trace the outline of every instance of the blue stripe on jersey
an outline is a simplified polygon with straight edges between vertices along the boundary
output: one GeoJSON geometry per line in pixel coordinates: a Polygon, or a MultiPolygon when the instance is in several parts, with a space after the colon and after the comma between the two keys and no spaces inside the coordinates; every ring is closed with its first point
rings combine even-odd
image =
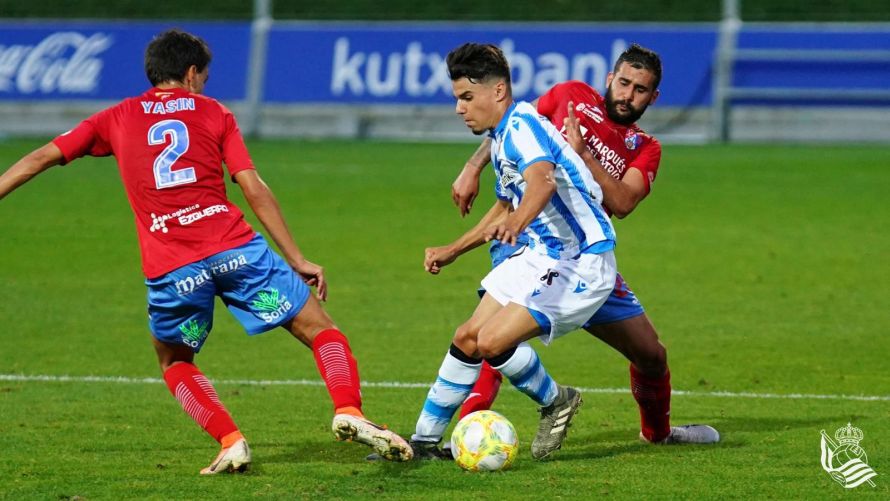
{"type": "Polygon", "coordinates": [[[613,230],[602,210],[598,208],[599,204],[590,196],[588,189],[576,167],[574,163],[569,161],[562,165],[573,185],[575,186],[585,202],[589,207],[596,218],[606,239],[614,241],[616,238],[613,230]]]}
{"type": "Polygon", "coordinates": [[[510,134],[505,134],[503,139],[504,143],[504,152],[505,160],[509,161],[513,159],[522,159],[522,156],[515,144],[510,134]]]}
{"type": "Polygon", "coordinates": [[[593,212],[603,231],[604,235],[608,241],[615,242],[616,236],[608,220],[606,215],[600,209],[594,208],[593,212]]]}
{"type": "Polygon", "coordinates": [[[588,247],[581,252],[581,254],[600,254],[615,249],[616,245],[614,240],[603,240],[588,247]]]}
{"type": "Polygon", "coordinates": [[[539,156],[525,163],[518,167],[519,174],[523,174],[528,168],[538,162],[547,162],[555,166],[555,164],[552,157],[546,156],[539,156]]]}
{"type": "Polygon", "coordinates": [[[501,185],[500,181],[501,173],[497,167],[494,169],[495,175],[494,183],[495,187],[495,193],[496,197],[500,200],[506,201],[510,201],[510,197],[506,192],[501,185]]]}
{"type": "Polygon", "coordinates": [[[498,124],[495,128],[490,134],[491,138],[501,134],[505,130],[508,121],[512,113],[519,103],[520,102],[513,102],[508,108],[505,112],[503,116],[498,124]]]}
{"type": "Polygon", "coordinates": [[[513,115],[520,118],[529,126],[529,127],[541,147],[544,151],[552,152],[551,145],[551,138],[547,133],[540,120],[541,116],[518,112],[513,115]]]}
{"type": "Polygon", "coordinates": [[[520,202],[521,203],[523,196],[523,192],[515,185],[517,184],[514,184],[510,186],[510,190],[514,193],[517,199],[517,206],[520,202]]]}
{"type": "Polygon", "coordinates": [[[540,240],[546,246],[548,256],[556,259],[560,259],[560,253],[564,248],[563,242],[552,234],[546,224],[544,224],[538,216],[528,225],[528,228],[538,235],[540,240]]]}
{"type": "Polygon", "coordinates": [[[561,199],[557,192],[551,199],[551,203],[559,214],[560,214],[569,226],[579,243],[581,249],[585,249],[588,245],[585,233],[579,224],[577,220],[565,203],[561,199]]]}
{"type": "Polygon", "coordinates": [[[538,145],[546,154],[533,161],[529,161],[519,167],[520,172],[536,161],[540,161],[545,160],[556,165],[557,163],[554,153],[554,149],[559,150],[558,148],[555,148],[550,137],[544,129],[538,117],[527,114],[516,113],[514,116],[521,118],[531,131],[538,145]]]}
{"type": "MultiPolygon", "coordinates": [[[[512,103],[510,108],[498,125],[493,134],[492,155],[500,184],[505,172],[517,170],[520,177],[530,165],[544,161],[553,164],[561,186],[542,212],[529,225],[524,233],[532,237],[528,245],[535,249],[535,241],[545,247],[536,250],[556,259],[571,257],[562,255],[571,249],[586,253],[598,248],[600,252],[614,247],[615,234],[607,216],[591,191],[591,186],[586,183],[595,181],[587,177],[581,169],[583,164],[564,142],[556,129],[551,127],[526,103],[512,103]],[[594,219],[600,227],[598,231],[591,227],[594,219]],[[586,205],[592,214],[585,213],[582,207],[586,205]],[[577,198],[571,190],[578,191],[577,198]],[[562,185],[563,179],[568,185],[562,185]]],[[[518,179],[509,186],[498,185],[498,198],[510,197],[515,208],[521,203],[526,183],[524,179],[518,179]]]]}

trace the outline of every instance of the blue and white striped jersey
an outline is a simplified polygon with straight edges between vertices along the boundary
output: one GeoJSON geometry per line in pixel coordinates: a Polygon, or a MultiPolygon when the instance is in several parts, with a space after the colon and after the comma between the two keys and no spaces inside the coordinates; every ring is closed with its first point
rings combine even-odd
{"type": "Polygon", "coordinates": [[[558,259],[572,258],[582,253],[602,253],[615,248],[616,235],[610,219],[601,206],[602,191],[583,161],[574,151],[558,130],[529,103],[519,102],[511,105],[498,125],[492,132],[491,156],[496,175],[496,193],[499,199],[511,202],[515,209],[521,201],[527,185],[522,175],[527,167],[538,162],[545,161],[554,164],[554,179],[558,189],[543,210],[527,227],[528,246],[536,251],[558,259]]]}

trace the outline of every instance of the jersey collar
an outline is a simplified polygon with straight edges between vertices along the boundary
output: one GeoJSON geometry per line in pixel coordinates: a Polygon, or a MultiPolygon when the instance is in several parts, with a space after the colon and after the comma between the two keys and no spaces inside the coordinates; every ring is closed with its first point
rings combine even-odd
{"type": "Polygon", "coordinates": [[[157,87],[153,87],[145,93],[153,97],[159,97],[162,95],[172,96],[176,95],[177,96],[191,93],[187,90],[179,87],[174,87],[162,89],[157,87]]]}
{"type": "Polygon", "coordinates": [[[495,137],[502,134],[502,133],[506,127],[508,119],[512,114],[517,105],[515,101],[508,107],[503,116],[497,126],[489,132],[490,137],[495,137]]]}

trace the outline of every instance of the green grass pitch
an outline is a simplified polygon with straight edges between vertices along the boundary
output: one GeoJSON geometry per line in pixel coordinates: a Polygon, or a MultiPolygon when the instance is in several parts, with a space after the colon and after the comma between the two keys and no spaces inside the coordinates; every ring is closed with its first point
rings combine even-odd
{"type": "MultiPolygon", "coordinates": [[[[281,330],[248,338],[219,303],[213,333],[197,359],[253,446],[255,469],[241,476],[198,477],[197,472],[216,455],[217,445],[194,425],[161,383],[141,380],[160,376],[149,341],[135,230],[113,159],[85,159],[51,170],[0,202],[0,496],[5,499],[337,499],[726,498],[819,499],[890,496],[890,330],[890,203],[890,148],[870,146],[739,146],[667,146],[653,193],[628,219],[617,221],[619,267],[649,313],[669,351],[674,396],[672,416],[675,423],[706,422],[720,429],[724,440],[716,446],[652,447],[638,442],[638,412],[627,389],[629,368],[621,356],[584,332],[573,333],[539,352],[557,381],[586,388],[585,403],[562,450],[549,462],[535,462],[527,451],[538,420],[533,403],[506,385],[495,407],[515,423],[523,446],[513,471],[470,475],[447,463],[376,464],[364,462],[364,448],[333,441],[329,428],[332,408],[323,386],[272,382],[319,379],[311,353],[281,330]],[[820,467],[820,429],[830,433],[849,422],[862,429],[869,463],[880,475],[850,494],[820,467]],[[34,381],[33,376],[75,376],[75,380],[34,381]]],[[[308,257],[325,266],[330,282],[329,312],[351,340],[365,382],[419,383],[394,387],[369,383],[363,391],[368,416],[408,435],[456,326],[471,313],[476,301],[474,290],[487,269],[487,252],[478,249],[433,278],[422,271],[423,247],[447,243],[474,222],[492,201],[490,171],[473,215],[461,220],[450,201],[450,182],[474,146],[359,142],[256,142],[249,145],[261,173],[276,193],[296,238],[308,257]]],[[[42,143],[35,141],[0,142],[0,169],[42,143]]],[[[235,201],[246,208],[237,187],[230,188],[235,201]]]]}

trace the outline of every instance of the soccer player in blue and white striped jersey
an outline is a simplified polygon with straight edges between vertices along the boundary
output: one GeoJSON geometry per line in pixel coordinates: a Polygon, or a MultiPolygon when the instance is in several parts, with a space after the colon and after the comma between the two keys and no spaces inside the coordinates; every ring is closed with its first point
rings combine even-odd
{"type": "Polygon", "coordinates": [[[557,130],[528,103],[512,101],[509,65],[500,49],[492,45],[468,43],[454,50],[446,58],[457,104],[456,111],[476,135],[487,133],[493,138],[491,154],[497,175],[497,202],[476,226],[447,247],[453,251],[447,255],[426,256],[425,269],[435,274],[460,255],[492,239],[513,245],[519,240],[527,244],[489,274],[481,282],[486,292],[472,316],[457,329],[451,346],[425,402],[411,442],[417,459],[443,457],[437,446],[454,413],[468,395],[479,374],[483,358],[542,407],[541,423],[532,445],[532,456],[541,460],[562,446],[569,423],[581,402],[579,391],[555,383],[527,342],[538,335],[545,344],[583,325],[607,299],[616,280],[615,231],[601,205],[602,191],[582,161],[557,130]]]}

